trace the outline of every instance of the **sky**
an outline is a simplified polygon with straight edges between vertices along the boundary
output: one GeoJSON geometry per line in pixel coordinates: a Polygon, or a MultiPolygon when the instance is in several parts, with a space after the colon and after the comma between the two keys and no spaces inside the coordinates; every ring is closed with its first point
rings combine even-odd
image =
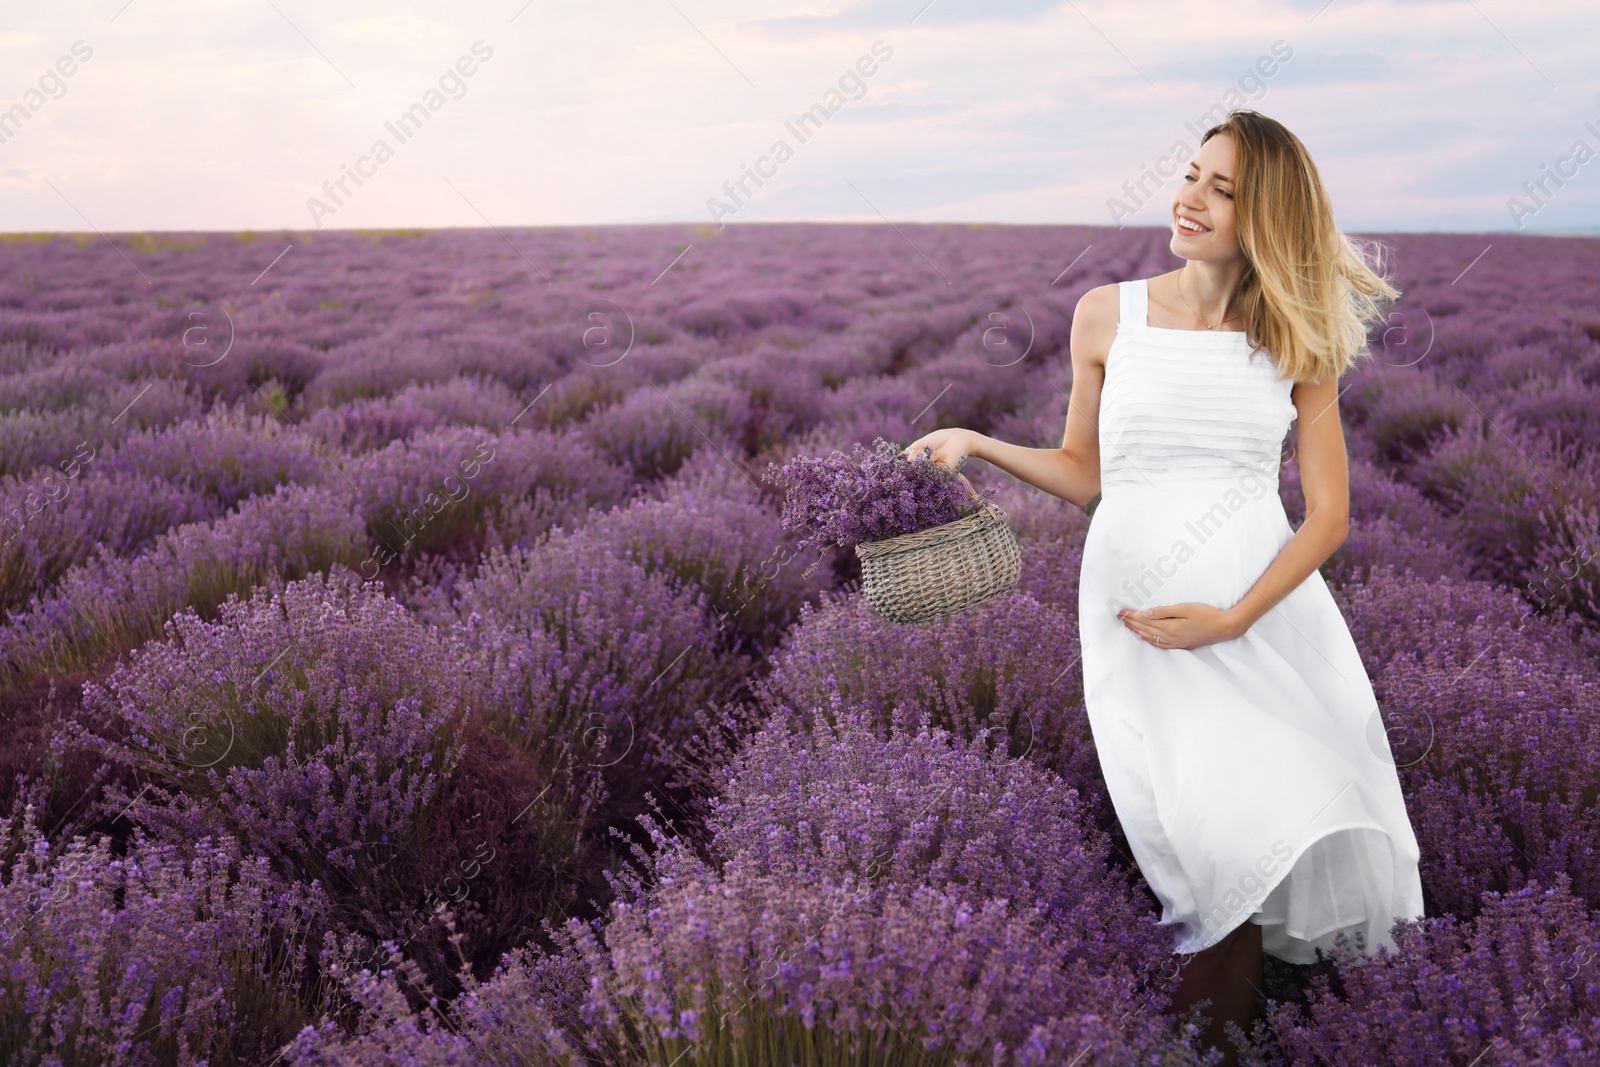
{"type": "Polygon", "coordinates": [[[468,0],[432,5],[344,0],[85,0],[26,5],[0,7],[0,231],[277,230],[799,221],[918,221],[1165,226],[1173,193],[1205,128],[1239,105],[1280,120],[1308,146],[1345,231],[1600,232],[1600,4],[1593,0],[1187,0],[1181,3],[1096,0],[879,0],[790,4],[752,0],[468,0]]]}

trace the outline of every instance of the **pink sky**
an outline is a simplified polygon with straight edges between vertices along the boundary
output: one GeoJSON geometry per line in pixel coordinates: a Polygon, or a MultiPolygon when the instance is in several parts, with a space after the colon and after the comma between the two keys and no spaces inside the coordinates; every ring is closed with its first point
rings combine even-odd
{"type": "Polygon", "coordinates": [[[1587,0],[1524,6],[1508,0],[1122,3],[925,0],[847,5],[648,0],[571,5],[545,0],[466,0],[445,10],[353,0],[98,0],[11,8],[0,36],[0,231],[608,224],[671,221],[900,220],[1161,225],[1179,173],[1211,110],[1242,103],[1283,121],[1306,142],[1331,190],[1342,226],[1352,230],[1553,230],[1600,227],[1600,4],[1587,0]]]}

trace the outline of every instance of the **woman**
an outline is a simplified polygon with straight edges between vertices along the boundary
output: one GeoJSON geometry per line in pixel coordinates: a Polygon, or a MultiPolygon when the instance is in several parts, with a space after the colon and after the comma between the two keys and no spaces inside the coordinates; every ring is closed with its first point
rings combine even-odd
{"type": "Polygon", "coordinates": [[[1364,952],[1388,945],[1393,922],[1423,914],[1418,853],[1381,716],[1350,632],[1317,569],[1348,534],[1348,467],[1337,403],[1337,380],[1365,350],[1367,326],[1398,294],[1338,231],[1318,172],[1299,140],[1281,124],[1251,111],[1236,111],[1207,133],[1173,200],[1171,249],[1186,265],[1165,275],[1094,288],[1078,301],[1071,332],[1072,388],[1062,448],[1025,448],[962,429],[937,430],[909,446],[953,465],[972,455],[1092,512],[1083,556],[1079,606],[1085,703],[1108,791],[1142,873],[1159,899],[1183,959],[1174,1010],[1211,999],[1205,1040],[1237,1061],[1223,1029],[1228,1021],[1248,1030],[1264,953],[1307,964],[1342,931],[1364,952]],[[1292,531],[1276,488],[1283,441],[1295,421],[1306,520],[1292,531]]]}

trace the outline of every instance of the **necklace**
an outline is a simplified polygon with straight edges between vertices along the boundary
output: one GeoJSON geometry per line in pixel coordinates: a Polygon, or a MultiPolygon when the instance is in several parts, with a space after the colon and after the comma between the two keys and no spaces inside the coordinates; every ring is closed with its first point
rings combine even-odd
{"type": "Polygon", "coordinates": [[[1216,325],[1207,325],[1204,318],[1191,306],[1182,292],[1181,281],[1183,271],[1179,270],[1179,277],[1176,281],[1180,298],[1201,323],[1206,330],[1212,330],[1219,326],[1233,317],[1231,317],[1220,320],[1216,325]]]}

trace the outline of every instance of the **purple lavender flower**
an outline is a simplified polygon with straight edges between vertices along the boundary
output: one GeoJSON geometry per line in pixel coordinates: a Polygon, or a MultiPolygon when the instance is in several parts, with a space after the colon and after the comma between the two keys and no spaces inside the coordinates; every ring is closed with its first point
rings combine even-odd
{"type": "Polygon", "coordinates": [[[835,451],[824,459],[798,458],[782,465],[770,464],[764,480],[782,483],[785,490],[783,528],[806,531],[801,544],[830,543],[848,549],[862,542],[884,539],[952,522],[979,506],[982,497],[974,499],[964,482],[947,469],[928,461],[932,450],[924,446],[924,456],[914,460],[903,456],[903,447],[877,437],[869,450],[856,443],[849,457],[835,451]]]}
{"type": "Polygon", "coordinates": [[[149,840],[137,827],[126,850],[113,850],[109,837],[55,844],[44,839],[31,804],[16,818],[0,818],[0,855],[11,858],[0,884],[0,1043],[8,1063],[187,1064],[258,1054],[263,1056],[329,1002],[301,1002],[302,987],[315,971],[309,948],[326,910],[327,899],[317,885],[285,885],[271,875],[265,859],[248,855],[232,837],[200,838],[185,849],[149,840]]]}
{"type": "Polygon", "coordinates": [[[1487,893],[1477,919],[1465,923],[1449,915],[1397,924],[1397,954],[1383,950],[1367,960],[1336,956],[1337,994],[1329,975],[1316,978],[1307,1005],[1275,1004],[1257,1028],[1257,1037],[1268,1041],[1268,1063],[1276,1067],[1308,1067],[1330,1063],[1377,1063],[1421,1067],[1442,1063],[1490,1062],[1571,1067],[1595,1063],[1600,1052],[1600,911],[1590,911],[1571,895],[1564,881],[1551,888],[1532,883],[1511,894],[1487,893]]]}

